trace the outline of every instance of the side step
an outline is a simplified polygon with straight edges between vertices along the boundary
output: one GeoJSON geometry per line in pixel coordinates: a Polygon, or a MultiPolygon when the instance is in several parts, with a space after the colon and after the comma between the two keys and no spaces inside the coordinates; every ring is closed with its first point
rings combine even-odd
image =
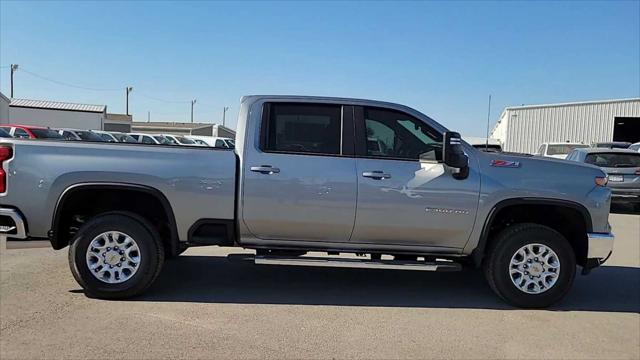
{"type": "MultiPolygon", "coordinates": [[[[298,257],[274,256],[254,256],[254,263],[260,265],[308,266],[315,267],[329,267],[350,268],[373,269],[414,270],[412,271],[460,271],[463,267],[458,263],[447,261],[410,261],[388,260],[379,260],[344,258],[331,258],[302,256],[298,257]]],[[[237,258],[244,260],[250,260],[251,255],[245,254],[232,254],[228,256],[230,259],[237,258]]]]}

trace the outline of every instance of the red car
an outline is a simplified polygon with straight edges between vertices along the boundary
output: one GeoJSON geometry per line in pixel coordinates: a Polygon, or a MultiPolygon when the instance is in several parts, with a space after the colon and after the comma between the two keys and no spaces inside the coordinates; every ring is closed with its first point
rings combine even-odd
{"type": "Polygon", "coordinates": [[[54,130],[44,127],[37,126],[25,125],[3,124],[5,125],[0,125],[0,129],[3,129],[10,134],[13,138],[34,139],[63,139],[63,137],[54,130]]]}

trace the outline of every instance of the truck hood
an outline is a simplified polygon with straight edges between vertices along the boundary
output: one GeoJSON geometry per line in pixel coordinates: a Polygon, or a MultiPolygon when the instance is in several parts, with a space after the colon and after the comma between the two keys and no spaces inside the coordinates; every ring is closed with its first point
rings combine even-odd
{"type": "Polygon", "coordinates": [[[605,177],[605,173],[599,168],[592,165],[560,159],[511,153],[479,153],[478,157],[482,171],[483,187],[487,191],[502,192],[504,196],[525,197],[540,197],[560,199],[569,199],[580,203],[587,194],[596,187],[595,177],[605,177]]]}

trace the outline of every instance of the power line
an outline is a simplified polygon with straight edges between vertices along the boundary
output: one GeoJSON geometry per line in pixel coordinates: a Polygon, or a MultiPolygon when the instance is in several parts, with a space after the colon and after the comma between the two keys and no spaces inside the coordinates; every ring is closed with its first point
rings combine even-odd
{"type": "Polygon", "coordinates": [[[95,88],[82,86],[68,83],[53,79],[49,78],[27,70],[20,66],[20,71],[41,79],[47,81],[60,85],[75,88],[86,90],[95,91],[121,91],[120,87],[116,89],[114,88],[95,88]]]}
{"type": "Polygon", "coordinates": [[[166,103],[182,103],[184,104],[189,103],[192,101],[190,100],[185,101],[175,100],[168,100],[155,97],[147,95],[141,93],[137,93],[139,96],[153,100],[166,103]]]}

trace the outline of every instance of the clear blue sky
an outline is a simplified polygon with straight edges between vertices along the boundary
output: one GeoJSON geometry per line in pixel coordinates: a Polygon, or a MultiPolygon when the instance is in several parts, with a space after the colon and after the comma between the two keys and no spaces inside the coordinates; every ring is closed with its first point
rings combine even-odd
{"type": "Polygon", "coordinates": [[[290,94],[359,97],[399,102],[417,108],[450,128],[471,136],[485,133],[488,94],[493,94],[492,124],[504,106],[513,105],[633,97],[640,97],[640,2],[353,2],[275,2],[131,2],[0,2],[0,88],[5,95],[9,93],[9,64],[16,63],[27,70],[56,80],[87,87],[119,90],[113,91],[88,91],[47,82],[19,70],[16,74],[15,97],[106,104],[110,112],[124,112],[124,86],[134,86],[130,108],[135,120],[144,121],[149,110],[153,120],[189,121],[189,100],[196,97],[195,120],[201,122],[220,122],[223,106],[230,106],[229,124],[235,128],[239,98],[246,94],[290,94]],[[172,103],[154,100],[147,97],[176,101],[172,103]]]}

